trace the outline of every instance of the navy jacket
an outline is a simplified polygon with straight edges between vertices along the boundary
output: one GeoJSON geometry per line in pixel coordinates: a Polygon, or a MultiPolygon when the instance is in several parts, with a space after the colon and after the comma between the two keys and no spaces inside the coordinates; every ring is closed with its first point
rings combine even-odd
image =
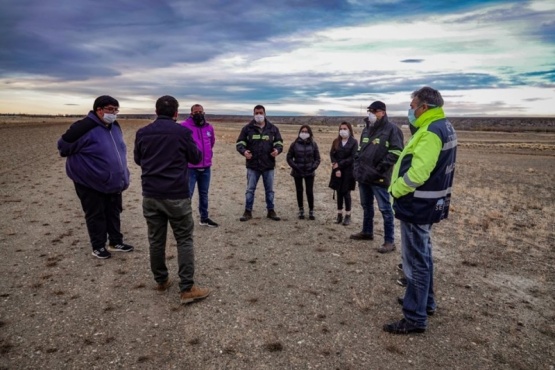
{"type": "Polygon", "coordinates": [[[175,122],[172,118],[159,115],[155,121],[137,131],[134,150],[134,160],[142,169],[141,178],[142,182],[143,196],[160,199],[185,199],[190,197],[188,181],[188,163],[198,164],[203,158],[192,137],[192,132],[188,129],[175,122]]]}
{"type": "Polygon", "coordinates": [[[92,111],[85,118],[72,124],[65,134],[59,139],[57,145],[60,156],[67,157],[66,164],[66,170],[68,177],[77,183],[100,192],[108,194],[119,193],[128,188],[130,179],[129,171],[127,167],[126,146],[124,142],[121,128],[117,122],[107,125],[92,111]]]}

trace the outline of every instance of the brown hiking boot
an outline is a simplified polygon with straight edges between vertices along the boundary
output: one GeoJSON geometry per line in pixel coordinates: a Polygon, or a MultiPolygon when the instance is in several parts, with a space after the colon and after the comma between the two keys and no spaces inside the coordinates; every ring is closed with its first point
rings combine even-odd
{"type": "Polygon", "coordinates": [[[206,298],[210,294],[210,290],[207,288],[201,288],[195,285],[193,285],[193,287],[188,291],[184,291],[180,293],[180,298],[181,304],[187,304],[199,300],[206,298]]]}
{"type": "Polygon", "coordinates": [[[245,222],[243,221],[247,221],[251,219],[252,219],[252,212],[248,210],[245,210],[243,215],[244,216],[240,217],[240,221],[245,222]]]}
{"type": "Polygon", "coordinates": [[[392,243],[386,242],[379,248],[376,250],[380,253],[389,253],[395,250],[396,246],[392,243]]]}
{"type": "Polygon", "coordinates": [[[168,278],[165,282],[162,283],[158,283],[156,289],[158,292],[162,293],[168,290],[173,284],[173,282],[168,278]]]}
{"type": "Polygon", "coordinates": [[[373,240],[373,234],[363,233],[365,232],[361,232],[354,234],[350,235],[350,239],[357,240],[373,240]]]}
{"type": "Polygon", "coordinates": [[[282,218],[278,217],[275,211],[275,210],[271,209],[273,210],[268,210],[267,217],[275,221],[280,221],[281,219],[282,218]]]}

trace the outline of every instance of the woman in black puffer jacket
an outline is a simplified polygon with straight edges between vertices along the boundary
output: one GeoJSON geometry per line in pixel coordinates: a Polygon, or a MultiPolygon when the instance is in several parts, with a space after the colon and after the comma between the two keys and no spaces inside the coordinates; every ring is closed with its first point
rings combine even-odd
{"type": "Polygon", "coordinates": [[[297,201],[299,209],[298,218],[304,220],[303,193],[303,178],[306,186],[306,192],[309,209],[309,220],[314,220],[314,201],[313,188],[315,175],[315,171],[318,167],[320,163],[320,156],[318,147],[316,143],[313,139],[313,134],[309,125],[302,125],[300,129],[298,138],[290,145],[287,155],[287,162],[292,169],[291,174],[294,178],[295,182],[297,201]]]}

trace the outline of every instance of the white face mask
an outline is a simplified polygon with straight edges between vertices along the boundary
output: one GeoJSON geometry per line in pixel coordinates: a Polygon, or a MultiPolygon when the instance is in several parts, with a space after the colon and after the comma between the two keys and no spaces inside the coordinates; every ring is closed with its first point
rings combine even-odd
{"type": "Polygon", "coordinates": [[[301,132],[299,135],[299,137],[303,140],[307,140],[310,136],[310,134],[305,132],[301,132]]]}
{"type": "Polygon", "coordinates": [[[370,124],[374,124],[377,120],[377,116],[371,112],[368,112],[368,119],[370,124]]]}
{"type": "Polygon", "coordinates": [[[111,114],[105,113],[103,117],[103,120],[108,124],[109,124],[113,123],[116,119],[117,115],[115,114],[111,114]]]}
{"type": "Polygon", "coordinates": [[[341,130],[339,130],[339,134],[343,139],[344,137],[344,139],[349,137],[350,135],[350,134],[349,130],[343,129],[341,130]]]}
{"type": "Polygon", "coordinates": [[[258,114],[254,116],[254,120],[258,123],[263,123],[265,120],[265,116],[261,114],[258,114]]]}

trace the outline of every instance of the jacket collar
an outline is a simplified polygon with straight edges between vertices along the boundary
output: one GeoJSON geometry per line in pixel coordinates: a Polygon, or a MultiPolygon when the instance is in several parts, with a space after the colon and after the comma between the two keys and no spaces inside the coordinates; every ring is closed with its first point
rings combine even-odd
{"type": "Polygon", "coordinates": [[[441,119],[445,118],[445,114],[442,108],[443,107],[437,107],[430,109],[425,112],[419,117],[417,119],[413,124],[416,128],[420,129],[419,128],[427,126],[431,123],[440,119],[441,119]]]}

